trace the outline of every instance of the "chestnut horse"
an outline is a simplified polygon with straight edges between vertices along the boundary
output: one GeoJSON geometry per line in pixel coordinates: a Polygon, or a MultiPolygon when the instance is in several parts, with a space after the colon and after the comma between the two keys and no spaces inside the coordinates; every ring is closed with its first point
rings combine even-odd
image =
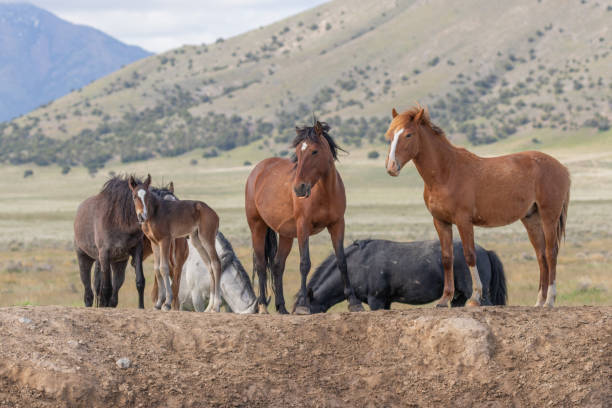
{"type": "Polygon", "coordinates": [[[411,160],[424,181],[424,198],[426,206],[434,218],[434,224],[440,239],[444,272],[444,292],[437,306],[447,306],[454,296],[452,224],[457,226],[463,246],[464,255],[471,273],[473,292],[467,303],[470,307],[480,304],[482,288],[475,262],[474,237],[473,226],[494,227],[507,225],[520,219],[524,225],[537,256],[540,270],[539,292],[536,306],[553,306],[556,295],[556,262],[561,238],[565,233],[570,187],[570,177],[567,168],[554,158],[541,152],[530,151],[489,158],[483,158],[451,144],[441,129],[431,123],[427,110],[419,106],[400,114],[392,109],[392,120],[385,137],[391,142],[385,165],[390,176],[398,176],[403,166],[411,160]]]}
{"type": "Polygon", "coordinates": [[[164,200],[153,194],[148,194],[152,176],[149,175],[143,184],[130,176],[129,184],[137,217],[141,224],[143,232],[151,242],[154,256],[154,268],[159,286],[156,308],[166,310],[170,310],[173,299],[172,286],[170,281],[169,268],[172,245],[176,239],[189,236],[193,244],[207,265],[211,275],[211,301],[206,311],[219,311],[221,305],[220,288],[221,265],[215,249],[215,239],[219,225],[219,218],[215,211],[201,201],[184,200],[178,201],[164,200]]]}
{"type": "Polygon", "coordinates": [[[306,281],[311,265],[309,253],[309,237],[327,228],[331,238],[344,284],[344,296],[348,298],[350,311],[364,310],[352,289],[348,276],[343,244],[345,228],[344,214],[346,207],[346,197],[343,182],[334,164],[339,148],[328,133],[330,126],[315,120],[314,127],[296,128],[297,135],[292,144],[295,149],[295,156],[292,160],[280,158],[268,158],[259,163],[250,174],[246,183],[245,200],[246,217],[251,231],[254,254],[254,269],[257,273],[259,282],[259,313],[267,313],[266,286],[266,269],[271,273],[277,312],[286,314],[282,280],[286,259],[292,248],[293,241],[297,236],[300,252],[301,294],[294,308],[295,314],[310,314],[306,291],[306,281]],[[277,249],[275,230],[280,235],[277,249]]]}

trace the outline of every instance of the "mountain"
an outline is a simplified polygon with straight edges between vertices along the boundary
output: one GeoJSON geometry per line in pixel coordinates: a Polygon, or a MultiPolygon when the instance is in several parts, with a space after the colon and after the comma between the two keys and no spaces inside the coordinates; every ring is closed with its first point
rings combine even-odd
{"type": "Polygon", "coordinates": [[[135,61],[150,55],[150,53],[138,47],[126,45],[93,28],[69,23],[44,10],[29,4],[0,3],[0,121],[7,120],[30,111],[39,106],[64,95],[135,61]]]}
{"type": "Polygon", "coordinates": [[[151,157],[176,155],[197,148],[229,149],[261,139],[283,156],[295,125],[309,121],[313,113],[332,124],[333,132],[343,144],[379,143],[388,123],[392,106],[402,110],[418,101],[429,106],[433,119],[457,142],[479,144],[520,136],[530,138],[547,130],[562,134],[609,131],[612,106],[611,6],[588,0],[467,0],[460,3],[450,0],[336,0],[281,21],[216,43],[186,46],[140,60],[19,119],[0,126],[0,160],[13,163],[33,161],[37,163],[83,164],[94,170],[113,158],[127,162],[151,157]]]}

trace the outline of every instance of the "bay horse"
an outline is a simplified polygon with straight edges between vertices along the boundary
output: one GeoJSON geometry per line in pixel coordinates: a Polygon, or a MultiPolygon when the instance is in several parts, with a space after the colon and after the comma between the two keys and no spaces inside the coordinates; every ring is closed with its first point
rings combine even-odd
{"type": "Polygon", "coordinates": [[[136,272],[136,283],[139,299],[139,308],[144,308],[144,295],[145,279],[142,268],[143,252],[143,234],[136,217],[127,178],[122,176],[115,176],[107,181],[100,192],[96,195],[88,198],[79,205],[74,222],[74,244],[82,282],[84,286],[84,302],[87,307],[93,306],[94,294],[91,287],[91,266],[96,263],[94,276],[97,304],[104,307],[116,307],[118,302],[118,292],[124,281],[126,264],[130,256],[136,272]]]}
{"type": "Polygon", "coordinates": [[[154,194],[149,194],[151,179],[150,173],[143,183],[132,177],[127,181],[132,192],[133,203],[138,220],[141,224],[142,230],[151,243],[154,256],[154,269],[159,285],[157,301],[155,305],[156,309],[170,310],[173,299],[172,289],[170,280],[169,267],[172,245],[175,239],[189,236],[194,246],[208,266],[211,274],[211,301],[206,311],[219,311],[221,303],[219,286],[221,273],[221,265],[215,249],[215,239],[219,225],[219,218],[215,211],[202,201],[184,200],[173,201],[161,199],[154,194]]]}
{"type": "MultiPolygon", "coordinates": [[[[371,310],[390,309],[393,302],[417,305],[433,302],[441,297],[444,284],[444,270],[441,260],[441,250],[439,241],[398,242],[368,239],[356,241],[345,249],[350,280],[358,299],[368,304],[371,310]]],[[[335,257],[331,254],[314,272],[308,283],[307,288],[312,313],[325,312],[344,298],[341,287],[341,278],[335,257]]],[[[483,305],[505,305],[507,298],[506,280],[502,262],[494,252],[475,245],[477,269],[483,286],[483,305]]],[[[456,240],[453,244],[454,258],[454,273],[455,293],[451,305],[455,307],[463,306],[472,293],[470,273],[464,257],[462,243],[456,240]]]]}
{"type": "Polygon", "coordinates": [[[297,238],[300,252],[301,294],[300,303],[294,308],[295,314],[310,314],[306,295],[306,279],[311,266],[309,251],[309,237],[327,228],[331,239],[343,280],[344,296],[349,300],[349,311],[359,311],[363,309],[352,288],[349,280],[344,252],[344,244],[346,197],[343,183],[334,163],[337,159],[338,146],[328,133],[330,129],[328,125],[315,119],[313,127],[296,128],[297,135],[291,145],[296,149],[293,159],[269,158],[258,163],[248,177],[245,190],[245,206],[247,222],[250,228],[254,253],[254,269],[259,279],[259,313],[267,313],[266,288],[266,270],[271,273],[276,309],[280,314],[286,314],[282,280],[286,259],[292,248],[293,240],[297,238]],[[278,245],[275,233],[279,234],[278,245]]]}
{"type": "MultiPolygon", "coordinates": [[[[223,305],[227,311],[242,314],[257,313],[258,302],[248,275],[230,243],[222,233],[218,232],[215,242],[215,247],[221,262],[222,270],[220,285],[223,305]]],[[[189,250],[188,257],[182,269],[179,294],[180,310],[199,311],[204,311],[210,300],[210,274],[204,262],[197,251],[189,241],[189,250]]]]}
{"type": "Polygon", "coordinates": [[[424,202],[431,215],[440,240],[445,274],[444,290],[438,306],[445,307],[452,300],[454,290],[452,236],[452,224],[457,226],[463,245],[464,256],[470,269],[473,287],[472,296],[467,302],[468,306],[479,306],[482,286],[476,269],[473,226],[494,227],[507,225],[520,219],[524,225],[536,253],[540,271],[539,291],[536,306],[553,306],[556,295],[556,264],[561,239],[564,235],[570,195],[570,175],[566,167],[553,157],[537,151],[529,151],[489,158],[484,158],[451,144],[441,129],[430,122],[428,111],[418,105],[400,114],[393,108],[391,123],[385,135],[390,144],[385,164],[389,176],[398,176],[403,166],[411,160],[424,181],[424,202]]]}

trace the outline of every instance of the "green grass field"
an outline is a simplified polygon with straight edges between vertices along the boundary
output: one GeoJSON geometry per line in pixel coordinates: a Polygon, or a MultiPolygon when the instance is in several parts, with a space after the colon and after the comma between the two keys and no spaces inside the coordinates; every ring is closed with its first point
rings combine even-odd
{"type": "MultiPolygon", "coordinates": [[[[47,304],[82,305],[82,288],[72,247],[72,222],[78,203],[99,190],[110,172],[144,175],[150,171],[155,185],[174,181],[178,197],[204,200],[221,215],[221,229],[232,242],[247,270],[251,271],[250,233],[244,215],[244,184],[251,167],[243,165],[246,160],[254,163],[272,154],[270,150],[255,144],[231,151],[213,159],[202,159],[199,150],[173,159],[160,159],[128,165],[112,164],[92,178],[84,169],[73,169],[68,175],[61,175],[59,167],[5,166],[0,168],[0,305],[47,304]],[[23,179],[25,169],[32,169],[35,175],[23,179]],[[197,165],[189,164],[195,157],[197,165]]],[[[612,132],[598,133],[583,133],[567,140],[554,139],[545,134],[538,135],[543,144],[530,146],[531,137],[499,143],[476,151],[481,154],[493,154],[537,147],[559,158],[569,167],[572,175],[572,195],[567,226],[567,238],[561,249],[558,270],[558,305],[612,304],[612,241],[610,211],[612,207],[612,132]]],[[[389,177],[383,168],[385,146],[377,145],[354,150],[341,158],[338,166],[346,185],[348,200],[346,242],[369,237],[405,241],[437,238],[429,215],[422,201],[422,181],[412,165],[407,165],[399,178],[389,177]],[[378,149],[382,156],[375,160],[367,159],[367,152],[378,149]]],[[[504,228],[475,230],[477,242],[486,248],[497,252],[504,263],[508,281],[510,305],[530,305],[535,302],[539,270],[522,224],[516,223],[504,228]]],[[[299,284],[298,252],[296,246],[288,260],[284,281],[286,297],[290,307],[299,284]]],[[[312,266],[318,265],[331,251],[328,234],[322,233],[311,240],[312,266]]],[[[137,299],[132,269],[128,268],[125,284],[120,294],[120,307],[135,307],[137,299]]],[[[149,260],[145,271],[149,284],[153,276],[149,260]]],[[[344,303],[336,310],[346,310],[344,303]]]]}

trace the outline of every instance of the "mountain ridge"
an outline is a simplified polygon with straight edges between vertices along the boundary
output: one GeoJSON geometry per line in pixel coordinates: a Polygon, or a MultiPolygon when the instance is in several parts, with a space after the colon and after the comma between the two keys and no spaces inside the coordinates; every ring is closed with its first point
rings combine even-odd
{"type": "Polygon", "coordinates": [[[28,3],[0,3],[0,71],[0,121],[26,113],[42,104],[47,103],[110,73],[121,67],[151,54],[139,47],[124,44],[99,30],[88,26],[75,24],[61,19],[49,12],[28,3]]]}
{"type": "Polygon", "coordinates": [[[189,45],[138,61],[1,128],[0,160],[17,163],[29,161],[84,164],[95,170],[114,157],[126,162],[157,156],[172,156],[197,148],[226,150],[253,142],[278,145],[277,154],[286,154],[286,142],[292,137],[294,126],[308,121],[313,112],[330,123],[344,144],[378,143],[388,123],[391,107],[401,110],[417,101],[429,106],[433,120],[453,139],[464,143],[481,144],[532,133],[535,129],[553,129],[560,132],[574,132],[585,127],[608,131],[612,108],[611,83],[607,70],[612,64],[611,33],[606,22],[612,14],[612,7],[590,2],[520,0],[515,2],[468,0],[460,5],[448,0],[383,0],[379,2],[336,0],[278,22],[213,44],[189,45]],[[43,146],[38,153],[22,153],[25,146],[43,146]]]}

